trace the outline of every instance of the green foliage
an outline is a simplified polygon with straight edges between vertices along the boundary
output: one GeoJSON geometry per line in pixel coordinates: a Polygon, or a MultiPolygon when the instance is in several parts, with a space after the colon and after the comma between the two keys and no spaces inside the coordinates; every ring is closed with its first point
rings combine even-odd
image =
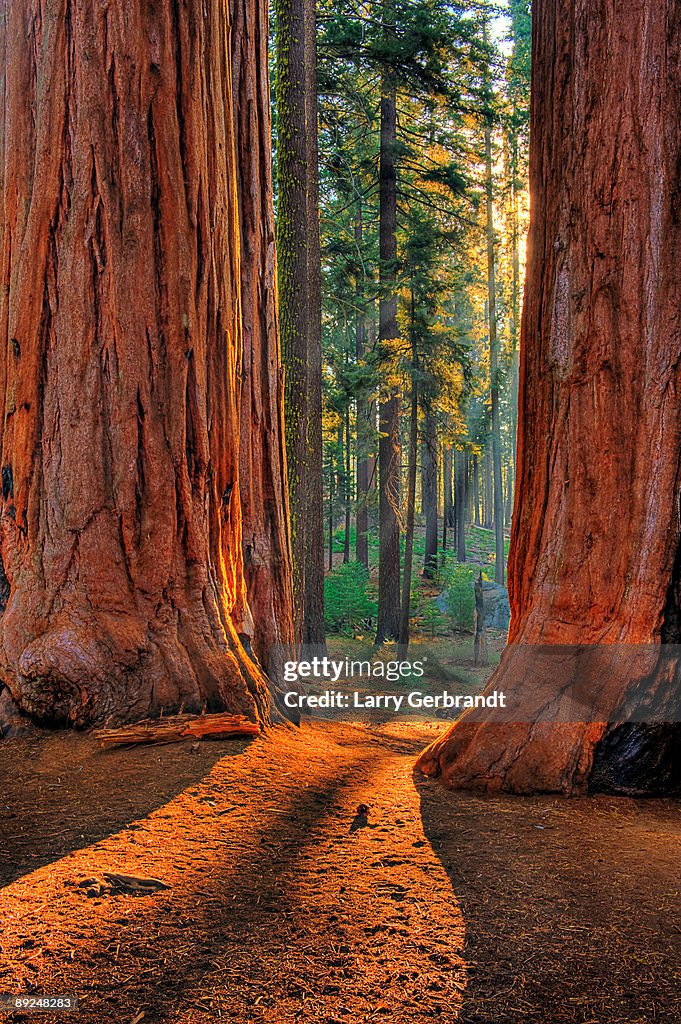
{"type": "Polygon", "coordinates": [[[434,598],[430,598],[424,604],[420,616],[421,623],[425,632],[433,639],[437,636],[445,626],[447,620],[443,614],[434,598]]]}
{"type": "MultiPolygon", "coordinates": [[[[356,510],[368,508],[370,560],[376,564],[379,442],[376,407],[389,388],[401,395],[402,496],[404,500],[409,438],[407,408],[411,392],[418,392],[420,430],[427,413],[435,417],[440,461],[445,448],[477,458],[476,476],[488,519],[484,458],[491,450],[489,327],[488,320],[484,128],[491,127],[494,164],[492,188],[495,209],[497,361],[495,380],[499,393],[504,484],[512,488],[517,396],[517,357],[527,206],[527,166],[531,40],[531,0],[509,0],[503,5],[477,0],[441,4],[438,0],[362,0],[317,0],[317,60],[323,352],[324,539],[336,553],[343,550],[345,515],[351,513],[350,549],[354,554],[356,510]],[[393,145],[397,177],[396,257],[384,262],[379,252],[379,165],[381,96],[394,91],[397,108],[397,137],[393,145]],[[394,340],[379,342],[379,308],[388,283],[398,302],[398,333],[394,340]],[[358,482],[369,464],[370,490],[366,495],[358,482]]],[[[464,566],[453,572],[452,606],[444,613],[422,592],[413,592],[412,615],[432,635],[445,623],[460,628],[471,628],[473,595],[464,566]]],[[[371,589],[342,567],[329,577],[332,627],[349,633],[363,614],[344,610],[356,589],[368,602],[371,589]]],[[[468,526],[469,557],[485,566],[494,560],[494,534],[468,526]]],[[[280,301],[284,339],[295,297],[282,287],[280,301]]],[[[420,482],[413,559],[421,564],[425,538],[419,519],[420,482]]],[[[399,511],[404,552],[405,501],[399,511]]],[[[307,471],[289,461],[290,476],[307,471]]],[[[286,226],[286,208],[280,210],[279,230],[286,226]]],[[[278,125],[275,119],[274,152],[276,161],[278,125]]]]}
{"type": "Polygon", "coordinates": [[[376,603],[369,591],[369,576],[364,566],[357,562],[349,562],[339,566],[325,578],[325,618],[327,630],[332,633],[352,636],[367,628],[367,622],[376,616],[376,603]]]}
{"type": "Polygon", "coordinates": [[[507,72],[508,91],[512,112],[512,126],[521,134],[526,134],[529,129],[529,112],[531,69],[531,0],[510,0],[511,31],[508,37],[513,46],[507,72]]]}
{"type": "Polygon", "coordinates": [[[446,563],[441,572],[441,579],[443,586],[443,595],[448,619],[453,628],[472,631],[474,627],[475,595],[474,590],[474,572],[468,565],[452,562],[446,563]]]}

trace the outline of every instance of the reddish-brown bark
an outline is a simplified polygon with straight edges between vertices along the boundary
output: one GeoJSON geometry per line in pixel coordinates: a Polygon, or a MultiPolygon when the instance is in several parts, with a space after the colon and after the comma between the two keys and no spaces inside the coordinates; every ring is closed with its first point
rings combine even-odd
{"type": "Polygon", "coordinates": [[[272,645],[293,643],[291,557],[287,518],[288,496],[284,469],[283,398],[277,320],[275,243],[272,184],[269,85],[267,50],[267,19],[258,0],[232,0],[232,60],[238,189],[241,236],[241,299],[243,330],[240,483],[243,524],[244,567],[252,625],[245,618],[239,630],[247,635],[253,631],[253,647],[261,664],[267,667],[272,645]]]}
{"type": "Polygon", "coordinates": [[[239,641],[246,607],[239,484],[239,377],[242,347],[239,296],[239,242],[228,21],[223,7],[198,0],[98,5],[76,0],[3,4],[0,45],[5,79],[1,117],[0,400],[2,404],[2,560],[7,581],[0,631],[0,677],[21,709],[38,718],[81,725],[110,716],[139,717],[166,707],[219,707],[265,718],[269,703],[264,678],[239,641]]]}
{"type": "MultiPolygon", "coordinates": [[[[679,638],[664,627],[679,616],[674,566],[679,544],[679,491],[681,479],[681,278],[681,225],[678,184],[681,161],[681,9],[671,0],[649,3],[620,0],[539,0],[535,5],[531,164],[532,216],[521,356],[518,478],[509,567],[512,647],[489,685],[494,690],[510,685],[527,644],[653,643],[679,638]]],[[[612,722],[631,679],[624,673],[609,680],[599,703],[605,721],[540,725],[461,722],[420,757],[421,770],[442,776],[450,785],[519,791],[584,789],[604,750],[626,773],[646,743],[612,744],[612,722]]],[[[545,680],[530,673],[525,681],[526,705],[547,703],[540,693],[545,680]]]]}

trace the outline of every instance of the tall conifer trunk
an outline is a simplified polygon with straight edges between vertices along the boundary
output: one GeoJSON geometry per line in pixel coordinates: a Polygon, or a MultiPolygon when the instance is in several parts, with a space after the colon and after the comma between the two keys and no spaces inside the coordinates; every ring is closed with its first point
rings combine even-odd
{"type": "Polygon", "coordinates": [[[479,461],[478,456],[474,455],[472,457],[473,497],[474,525],[481,526],[480,515],[480,502],[479,473],[479,461]]]}
{"type": "Polygon", "coordinates": [[[278,200],[276,234],[280,328],[284,378],[285,437],[289,486],[293,575],[294,621],[296,640],[300,642],[304,633],[307,536],[307,480],[305,472],[308,445],[309,403],[308,266],[307,241],[308,171],[305,58],[306,52],[304,0],[275,0],[276,30],[276,60],[275,89],[277,118],[281,125],[277,153],[277,172],[278,200]]]}
{"type": "Polygon", "coordinates": [[[307,301],[308,359],[308,429],[307,460],[304,469],[307,481],[307,534],[306,545],[304,643],[320,646],[325,643],[324,599],[323,453],[322,420],[322,378],[321,261],[319,215],[317,67],[316,41],[317,37],[316,0],[303,0],[305,7],[305,78],[307,170],[307,209],[305,225],[307,252],[308,297],[307,301]]]}
{"type": "Polygon", "coordinates": [[[314,0],[276,0],[276,66],[278,215],[277,220],[277,245],[281,341],[285,373],[285,412],[294,578],[294,619],[297,640],[315,644],[324,642],[323,593],[324,559],[322,444],[321,296],[317,158],[316,33],[314,0]]]}
{"type": "Polygon", "coordinates": [[[425,521],[425,550],[423,575],[427,578],[432,578],[437,570],[438,530],[438,473],[437,450],[437,419],[430,402],[426,402],[423,430],[423,471],[422,484],[425,521]]]}
{"type": "MultiPolygon", "coordinates": [[[[135,5],[19,0],[3,6],[0,29],[4,87],[0,119],[1,170],[0,249],[0,386],[3,482],[1,520],[3,598],[0,625],[0,675],[17,706],[40,720],[81,725],[111,717],[137,717],[173,707],[223,707],[265,717],[269,706],[264,679],[238,636],[251,633],[243,565],[239,453],[242,346],[239,285],[240,250],[229,22],[222,7],[198,2],[135,5]]],[[[261,339],[263,359],[276,358],[273,334],[261,339]]],[[[248,61],[262,62],[262,51],[248,50],[248,61]]],[[[272,462],[282,474],[280,454],[272,462]]]]}
{"type": "MultiPolygon", "coordinates": [[[[622,0],[537,0],[533,23],[533,84],[530,168],[532,205],[527,289],[522,319],[517,492],[509,565],[512,644],[487,689],[522,688],[525,707],[545,712],[550,720],[503,723],[465,718],[420,757],[420,768],[431,774],[441,773],[449,785],[525,792],[544,791],[583,792],[591,784],[642,792],[681,784],[678,759],[679,725],[616,725],[624,700],[639,691],[625,658],[615,658],[594,682],[599,721],[575,721],[559,676],[546,676],[532,656],[533,644],[601,644],[600,657],[607,661],[610,643],[647,644],[650,658],[662,656],[664,641],[680,642],[681,359],[681,280],[678,273],[681,249],[678,177],[681,160],[681,10],[673,0],[633,5],[622,0]]],[[[665,677],[662,657],[645,686],[645,696],[672,694],[679,682],[665,677]]]]}
{"type": "Polygon", "coordinates": [[[416,372],[418,365],[418,357],[416,346],[412,344],[412,362],[413,370],[411,388],[410,418],[407,481],[407,491],[405,533],[405,544],[399,636],[400,656],[406,657],[410,635],[411,585],[413,561],[417,468],[418,430],[418,415],[419,405],[416,372]]]}
{"type": "MultiPolygon", "coordinates": [[[[364,387],[360,387],[356,401],[356,441],[357,449],[356,472],[356,539],[355,558],[368,569],[368,510],[369,468],[367,449],[371,427],[369,405],[364,387]]],[[[357,365],[361,366],[365,357],[366,339],[366,317],[363,306],[364,302],[364,283],[359,272],[356,287],[357,308],[355,324],[355,353],[357,365]]],[[[355,239],[358,252],[362,252],[363,238],[363,226],[362,203],[359,199],[355,224],[355,239]]]]}
{"type": "Polygon", "coordinates": [[[344,542],[343,561],[346,565],[350,560],[350,542],[352,499],[352,469],[350,415],[350,406],[348,402],[344,415],[344,447],[345,469],[345,483],[344,504],[345,508],[344,527],[344,542]]]}
{"type": "Polygon", "coordinates": [[[466,452],[455,450],[455,457],[454,482],[455,494],[454,501],[457,560],[462,563],[466,562],[466,457],[466,452]]]}
{"type": "Polygon", "coordinates": [[[447,535],[448,527],[453,526],[454,518],[453,475],[453,452],[451,447],[445,446],[443,449],[443,519],[442,544],[443,552],[447,547],[447,535]]]}
{"type": "MultiPolygon", "coordinates": [[[[495,582],[504,584],[505,575],[504,556],[504,504],[500,423],[499,360],[496,303],[496,245],[494,219],[494,189],[492,135],[492,115],[490,109],[486,114],[484,133],[486,204],[486,228],[488,315],[490,375],[490,388],[493,496],[495,543],[495,582]]],[[[488,67],[485,76],[486,103],[490,106],[492,102],[491,77],[488,67]]],[[[486,19],[483,26],[484,42],[488,42],[489,33],[486,19]]]]}
{"type": "Polygon", "coordinates": [[[483,455],[483,527],[490,530],[493,526],[493,495],[492,472],[492,462],[490,452],[490,436],[488,433],[487,438],[487,446],[483,455]]]}
{"type": "MultiPolygon", "coordinates": [[[[392,384],[384,384],[384,391],[379,408],[379,580],[377,642],[398,639],[400,624],[400,538],[399,516],[400,490],[399,397],[392,384]]],[[[397,297],[395,289],[395,262],[397,254],[397,194],[396,143],[397,139],[396,94],[390,75],[386,73],[384,77],[381,109],[379,190],[380,212],[379,239],[381,267],[381,297],[379,311],[379,343],[388,362],[392,357],[391,343],[398,338],[397,297]]],[[[386,34],[393,31],[394,17],[391,4],[386,1],[383,14],[386,34]]]]}

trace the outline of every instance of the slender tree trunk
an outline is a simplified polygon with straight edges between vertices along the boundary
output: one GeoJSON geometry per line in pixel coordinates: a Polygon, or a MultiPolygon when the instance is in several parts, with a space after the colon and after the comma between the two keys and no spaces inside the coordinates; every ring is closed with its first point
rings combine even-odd
{"type": "Polygon", "coordinates": [[[308,485],[306,471],[308,448],[309,402],[309,371],[307,218],[308,209],[307,128],[305,77],[306,42],[305,37],[305,13],[303,0],[275,0],[276,22],[276,70],[275,87],[277,115],[280,126],[277,156],[278,201],[276,231],[280,327],[282,354],[285,371],[285,433],[289,488],[293,570],[295,639],[302,640],[304,631],[307,541],[307,507],[308,485]]]}
{"type": "Polygon", "coordinates": [[[423,576],[432,579],[437,570],[438,532],[437,500],[438,496],[437,431],[437,418],[431,406],[428,402],[424,412],[423,437],[423,473],[422,480],[425,523],[425,550],[423,576]]]}
{"type": "Polygon", "coordinates": [[[507,222],[511,253],[511,299],[509,311],[509,330],[511,353],[509,419],[512,448],[511,453],[506,469],[506,489],[505,524],[510,527],[513,510],[513,502],[515,491],[516,436],[518,424],[518,332],[520,313],[520,232],[518,210],[518,134],[513,124],[509,131],[505,147],[505,157],[507,169],[507,177],[510,187],[510,201],[508,205],[507,222]]]}
{"type": "MultiPolygon", "coordinates": [[[[399,396],[392,386],[388,386],[379,406],[379,572],[377,642],[398,639],[400,624],[400,538],[399,515],[400,491],[399,396]]],[[[386,77],[381,98],[380,179],[379,197],[380,207],[379,242],[381,266],[381,296],[379,312],[379,341],[383,358],[387,361],[392,360],[392,343],[398,338],[397,297],[395,290],[395,263],[397,252],[396,99],[395,88],[386,77]]],[[[390,27],[392,15],[390,4],[386,4],[384,10],[385,23],[390,27]]],[[[388,27],[386,35],[392,34],[388,27]]]]}
{"type": "Polygon", "coordinates": [[[451,446],[443,448],[443,523],[442,542],[443,552],[447,547],[447,528],[453,524],[454,503],[453,499],[452,476],[453,463],[451,446]]]}
{"type": "Polygon", "coordinates": [[[678,169],[681,163],[679,64],[681,57],[681,11],[675,2],[633,5],[611,0],[595,5],[542,0],[535,5],[531,155],[532,206],[527,284],[521,342],[517,503],[513,522],[509,574],[511,612],[510,647],[487,687],[521,699],[520,714],[502,724],[486,711],[476,723],[469,714],[419,759],[422,771],[441,774],[450,785],[527,792],[539,791],[586,792],[589,786],[634,792],[679,788],[679,718],[666,716],[659,725],[621,723],[625,701],[678,701],[678,678],[668,673],[664,642],[680,643],[681,573],[679,506],[681,482],[681,277],[681,222],[678,211],[678,169]],[[584,692],[597,712],[576,717],[570,705],[573,691],[562,672],[567,647],[595,645],[600,670],[584,692]],[[561,644],[558,670],[547,676],[537,644],[561,644]],[[636,645],[637,673],[612,644],[636,645]]]}
{"type": "Polygon", "coordinates": [[[510,211],[511,229],[511,249],[512,269],[510,323],[511,347],[510,425],[512,441],[512,454],[509,469],[510,484],[509,489],[509,501],[507,507],[507,525],[511,524],[516,478],[517,434],[518,418],[518,391],[519,353],[518,338],[520,319],[520,236],[518,203],[519,147],[517,134],[514,130],[510,139],[511,161],[511,207],[510,211]]]}
{"type": "MultiPolygon", "coordinates": [[[[413,376],[410,416],[410,425],[407,480],[407,500],[405,538],[405,545],[399,637],[401,656],[406,655],[410,637],[409,625],[410,621],[411,584],[413,560],[417,469],[418,429],[418,386],[416,380],[413,376]]],[[[417,353],[413,346],[412,355],[415,370],[417,363],[417,353]]]]}
{"type": "MultiPolygon", "coordinates": [[[[173,708],[223,707],[266,719],[269,703],[264,678],[239,639],[249,617],[242,554],[239,382],[242,356],[237,185],[229,24],[221,7],[201,3],[133,5],[114,0],[106,4],[15,2],[3,5],[0,27],[3,97],[0,113],[0,333],[2,500],[1,516],[2,610],[0,621],[0,676],[16,705],[42,721],[81,726],[107,718],[134,718],[173,708]]],[[[278,565],[274,582],[283,588],[261,605],[287,607],[285,564],[278,565]]],[[[262,358],[277,361],[274,329],[260,337],[262,358]]],[[[257,78],[264,74],[262,50],[251,44],[246,54],[257,78]]],[[[274,452],[271,465],[282,480],[282,458],[274,452]]],[[[265,34],[264,11],[258,11],[258,31],[265,34]]],[[[278,515],[272,536],[280,536],[282,520],[278,515]]]]}
{"type": "Polygon", "coordinates": [[[481,525],[480,513],[480,499],[479,476],[479,461],[477,456],[473,455],[472,460],[473,470],[472,468],[473,480],[474,510],[474,525],[479,526],[481,525]]]}
{"type": "Polygon", "coordinates": [[[466,456],[466,496],[467,518],[467,522],[473,521],[474,515],[474,508],[473,506],[474,498],[472,460],[471,456],[467,451],[466,456]]]}
{"type": "Polygon", "coordinates": [[[351,449],[350,408],[348,403],[345,412],[344,420],[345,426],[345,491],[344,495],[345,515],[345,522],[343,562],[347,564],[350,560],[350,542],[352,499],[352,482],[351,449]]]}
{"type": "Polygon", "coordinates": [[[318,212],[315,11],[313,0],[276,0],[276,68],[278,213],[277,236],[280,326],[285,375],[285,413],[294,579],[294,621],[297,638],[308,644],[324,642],[323,603],[323,499],[321,413],[321,303],[318,212]]]}
{"type": "Polygon", "coordinates": [[[288,490],[284,467],[283,388],[278,341],[269,94],[270,90],[267,51],[267,23],[256,0],[232,0],[232,67],[241,249],[241,296],[243,344],[241,402],[240,487],[243,521],[243,556],[248,599],[252,622],[245,606],[238,632],[253,639],[252,646],[261,664],[267,667],[271,645],[293,643],[291,556],[288,528],[288,490]]]}
{"type": "Polygon", "coordinates": [[[510,527],[512,515],[513,493],[514,488],[513,477],[513,468],[512,463],[508,462],[505,467],[504,480],[505,499],[504,512],[504,527],[510,527]]]}
{"type": "Polygon", "coordinates": [[[490,530],[493,526],[493,505],[492,494],[493,490],[492,481],[492,463],[490,455],[489,447],[486,447],[483,456],[484,482],[483,527],[490,530]]]}
{"type": "MultiPolygon", "coordinates": [[[[503,584],[505,578],[504,553],[504,508],[499,401],[498,345],[496,311],[496,272],[492,130],[492,118],[491,113],[486,120],[484,135],[485,157],[487,273],[491,414],[495,548],[495,582],[503,584]]],[[[488,103],[492,100],[488,70],[487,79],[488,103]]],[[[484,40],[488,41],[488,27],[485,19],[484,26],[484,40]]]]}
{"type": "Polygon", "coordinates": [[[461,563],[466,562],[466,536],[465,532],[466,522],[466,452],[456,450],[455,455],[455,504],[456,526],[456,538],[457,560],[461,563]]]}
{"type": "Polygon", "coordinates": [[[488,663],[488,653],[486,631],[484,616],[484,595],[482,571],[480,571],[474,585],[475,600],[473,660],[475,666],[486,666],[488,663]]]}
{"type": "Polygon", "coordinates": [[[344,431],[344,421],[341,421],[338,426],[336,445],[336,454],[338,493],[339,505],[344,515],[346,506],[347,482],[345,466],[344,431]]]}
{"type": "MultiPolygon", "coordinates": [[[[367,455],[367,447],[371,430],[369,406],[363,386],[359,392],[356,402],[356,449],[357,453],[356,466],[356,560],[368,568],[369,564],[368,549],[368,509],[369,467],[367,455]]],[[[364,311],[364,285],[362,277],[358,275],[356,290],[357,310],[355,324],[355,352],[357,365],[362,367],[365,357],[366,335],[366,315],[364,311]]],[[[362,204],[359,200],[355,225],[355,240],[358,253],[362,251],[363,237],[362,204]]]]}
{"type": "Polygon", "coordinates": [[[329,462],[329,493],[328,516],[328,570],[330,573],[333,569],[333,544],[335,487],[334,489],[335,480],[333,456],[331,456],[329,462]]]}
{"type": "MultiPolygon", "coordinates": [[[[306,311],[308,336],[308,424],[306,476],[307,482],[307,504],[304,641],[307,645],[325,645],[324,593],[323,461],[322,394],[321,258],[319,220],[317,71],[317,51],[316,0],[294,0],[305,4],[305,77],[307,173],[308,184],[307,197],[306,235],[308,290],[306,311]]],[[[281,139],[282,125],[279,121],[278,145],[281,139]]]]}

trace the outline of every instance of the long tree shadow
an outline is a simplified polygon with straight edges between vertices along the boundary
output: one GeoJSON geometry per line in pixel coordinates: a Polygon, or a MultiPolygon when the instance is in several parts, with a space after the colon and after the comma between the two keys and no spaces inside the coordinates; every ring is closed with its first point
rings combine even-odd
{"type": "Polygon", "coordinates": [[[162,746],[141,746],[129,749],[101,751],[94,740],[85,734],[46,733],[29,739],[6,739],[0,743],[0,887],[75,850],[88,846],[118,832],[136,820],[149,814],[207,776],[218,760],[241,755],[252,741],[244,740],[196,744],[186,743],[162,746]]]}
{"type": "Polygon", "coordinates": [[[674,922],[678,914],[678,850],[681,829],[674,801],[620,802],[612,798],[558,799],[476,795],[451,791],[415,772],[414,780],[420,799],[424,830],[448,875],[462,907],[466,928],[465,956],[471,975],[460,1020],[466,1024],[525,1024],[533,1020],[558,1024],[639,1024],[653,1020],[673,1024],[681,1020],[681,986],[677,983],[681,933],[674,922]]]}
{"type": "MultiPolygon", "coordinates": [[[[442,1013],[431,1009],[441,988],[424,969],[423,960],[438,972],[451,961],[456,912],[454,905],[446,939],[434,939],[426,916],[413,935],[406,923],[404,887],[391,881],[383,859],[368,860],[361,876],[346,866],[350,843],[360,841],[348,833],[348,802],[390,753],[390,749],[372,749],[360,764],[347,753],[343,763],[310,765],[309,785],[304,775],[257,818],[249,819],[244,797],[256,784],[268,791],[261,760],[252,762],[240,790],[241,816],[238,822],[226,814],[223,833],[212,824],[208,834],[188,821],[169,854],[174,864],[190,872],[182,889],[143,900],[112,898],[91,905],[83,895],[79,921],[51,940],[57,947],[71,944],[74,962],[63,971],[64,982],[84,999],[79,1019],[90,1024],[120,1020],[122,1012],[144,1007],[144,1021],[184,1021],[188,1006],[211,1017],[210,999],[219,992],[223,1015],[254,1021],[336,1021],[335,1006],[349,1024],[358,1024],[392,1003],[405,999],[404,1021],[419,1021],[442,1013]],[[324,817],[345,815],[345,826],[324,832],[324,817]]],[[[457,988],[440,993],[451,1006],[463,983],[455,977],[455,956],[448,972],[457,988]]],[[[161,842],[152,817],[147,823],[155,846],[161,842]]],[[[210,777],[202,789],[201,801],[212,793],[210,777]]],[[[375,856],[384,848],[377,842],[375,856]]],[[[52,965],[62,962],[56,953],[52,965]]]]}

